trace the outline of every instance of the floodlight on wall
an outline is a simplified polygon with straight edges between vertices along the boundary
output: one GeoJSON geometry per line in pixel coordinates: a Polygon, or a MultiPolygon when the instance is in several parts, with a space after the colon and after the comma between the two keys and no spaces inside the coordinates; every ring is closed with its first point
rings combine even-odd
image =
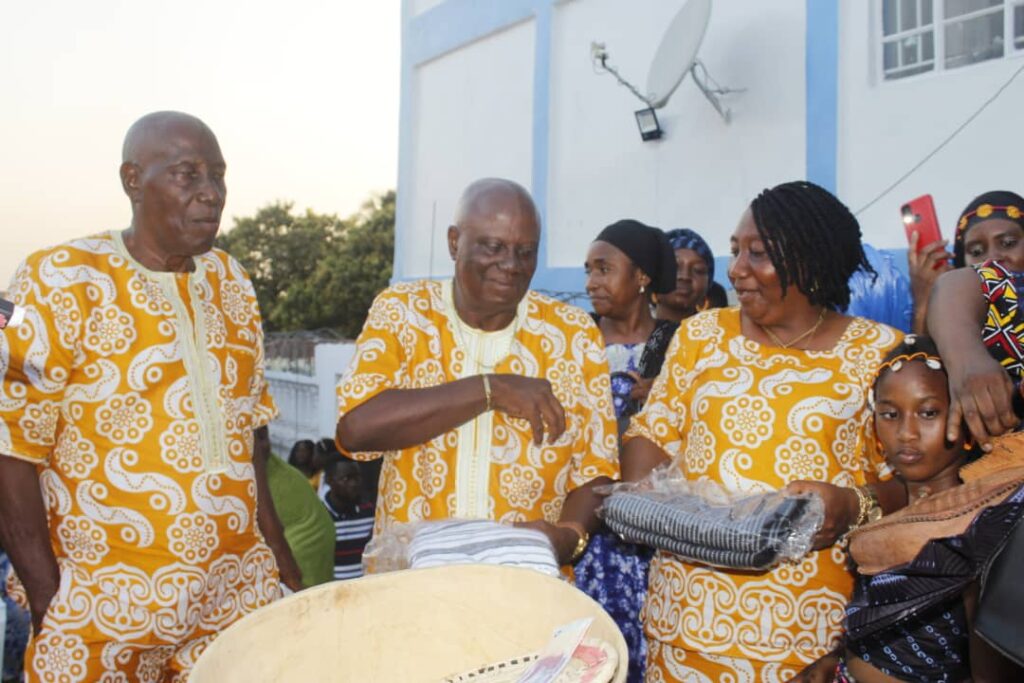
{"type": "MultiPolygon", "coordinates": [[[[664,107],[687,74],[692,74],[693,81],[726,123],[731,121],[731,111],[721,102],[721,96],[744,91],[740,89],[725,88],[715,82],[704,65],[696,56],[706,31],[710,18],[712,0],[687,0],[671,22],[656,51],[648,73],[646,93],[642,92],[620,75],[616,68],[608,63],[609,56],[604,43],[591,42],[591,56],[596,69],[612,74],[616,80],[646,104],[647,108],[635,113],[642,132],[641,113],[650,111],[649,117],[657,124],[657,119],[654,110],[664,107]]],[[[641,136],[645,140],[661,137],[660,125],[656,137],[641,136]]]]}
{"type": "Polygon", "coordinates": [[[655,140],[662,137],[662,130],[659,124],[655,110],[652,108],[645,108],[635,112],[636,119],[640,132],[643,141],[655,140]]]}

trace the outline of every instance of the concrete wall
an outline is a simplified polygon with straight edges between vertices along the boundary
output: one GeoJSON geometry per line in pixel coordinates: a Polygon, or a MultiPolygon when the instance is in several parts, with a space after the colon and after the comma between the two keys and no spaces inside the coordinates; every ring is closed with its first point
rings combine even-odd
{"type": "MultiPolygon", "coordinates": [[[[839,138],[838,159],[839,194],[856,210],[864,205],[934,149],[982,105],[1016,71],[1024,66],[1023,53],[956,69],[883,82],[879,68],[880,5],[875,2],[840,2],[839,138]]],[[[877,204],[859,216],[867,240],[880,248],[905,247],[905,239],[898,215],[899,206],[907,200],[925,193],[933,194],[944,236],[952,236],[960,210],[977,194],[994,189],[1024,190],[1015,141],[1020,138],[1021,113],[1024,108],[1024,77],[1020,78],[945,148],[877,204]]]]}
{"type": "MultiPolygon", "coordinates": [[[[471,178],[503,174],[524,183],[533,192],[545,222],[535,288],[581,292],[584,280],[581,265],[588,243],[606,223],[632,216],[662,227],[690,226],[705,234],[719,258],[727,254],[728,237],[744,207],[760,188],[803,177],[832,189],[857,211],[943,141],[1023,65],[1020,54],[953,70],[882,83],[879,74],[880,0],[772,0],[716,0],[699,57],[722,85],[748,90],[726,98],[734,119],[726,125],[687,78],[659,116],[666,135],[661,141],[641,143],[632,114],[642,104],[608,75],[595,74],[590,55],[590,41],[606,42],[611,63],[642,89],[662,32],[685,0],[404,0],[402,109],[395,274],[397,280],[451,273],[443,238],[458,193],[471,178]]],[[[1020,125],[1015,114],[1024,104],[1024,76],[941,153],[860,216],[867,243],[894,252],[894,263],[905,268],[905,238],[897,211],[901,203],[926,191],[934,194],[945,234],[950,235],[958,212],[973,196],[987,189],[1021,189],[1014,144],[1020,125]]]]}
{"type": "Polygon", "coordinates": [[[277,454],[286,458],[295,441],[306,439],[315,440],[325,437],[333,437],[337,420],[337,405],[335,387],[355,352],[355,343],[348,342],[337,344],[319,344],[315,350],[313,374],[309,375],[287,372],[267,370],[266,374],[272,395],[279,409],[279,415],[269,426],[271,444],[277,454]]]}
{"type": "Polygon", "coordinates": [[[557,6],[554,20],[551,89],[551,159],[548,194],[549,266],[581,268],[587,246],[600,229],[619,218],[631,217],[662,227],[693,227],[702,233],[718,255],[728,252],[728,238],[747,201],[766,186],[805,175],[804,1],[780,0],[769,3],[723,0],[714,3],[711,21],[699,54],[715,79],[724,85],[748,90],[725,100],[733,111],[732,123],[726,124],[687,76],[666,107],[657,112],[665,135],[659,142],[641,142],[633,114],[644,105],[610,76],[596,74],[590,59],[590,41],[606,42],[610,60],[629,81],[644,87],[648,69],[666,27],[683,3],[675,1],[623,3],[617,0],[582,0],[557,6]]]}
{"type": "Polygon", "coordinates": [[[417,67],[410,94],[416,114],[409,154],[402,162],[410,167],[411,182],[407,187],[409,234],[417,247],[407,252],[403,273],[405,278],[451,275],[452,267],[447,248],[446,233],[454,212],[456,201],[463,188],[475,179],[485,176],[505,177],[530,186],[531,121],[534,25],[527,21],[501,31],[487,38],[429,61],[417,67]]]}

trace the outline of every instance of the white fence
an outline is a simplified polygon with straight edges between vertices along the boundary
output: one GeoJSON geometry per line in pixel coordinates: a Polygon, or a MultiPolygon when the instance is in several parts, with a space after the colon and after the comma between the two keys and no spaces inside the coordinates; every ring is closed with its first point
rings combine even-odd
{"type": "Polygon", "coordinates": [[[316,440],[325,437],[333,437],[337,418],[335,387],[354,353],[355,343],[326,343],[316,345],[312,375],[270,370],[266,372],[271,392],[279,409],[279,416],[270,425],[270,439],[275,452],[282,457],[286,457],[295,441],[302,439],[316,440]]]}

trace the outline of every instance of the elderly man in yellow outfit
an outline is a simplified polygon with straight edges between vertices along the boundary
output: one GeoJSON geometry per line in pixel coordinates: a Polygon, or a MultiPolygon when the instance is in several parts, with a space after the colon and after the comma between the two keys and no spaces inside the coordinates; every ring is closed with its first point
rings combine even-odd
{"type": "Polygon", "coordinates": [[[225,164],[213,132],[197,118],[174,111],[145,115],[130,128],[124,144],[121,180],[133,208],[130,228],[97,234],[32,254],[18,270],[10,290],[27,312],[23,325],[0,336],[0,455],[0,538],[27,593],[35,631],[25,659],[28,681],[183,681],[198,655],[221,629],[280,595],[279,577],[297,589],[300,579],[271,504],[266,483],[267,425],[276,411],[264,380],[261,323],[252,285],[239,263],[212,247],[225,201],[225,164]]]}
{"type": "Polygon", "coordinates": [[[599,331],[586,312],[528,290],[536,267],[540,229],[537,211],[527,191],[511,181],[485,178],[470,185],[464,192],[448,235],[449,250],[456,266],[453,280],[399,283],[377,296],[357,343],[356,355],[338,387],[340,414],[337,433],[338,446],[356,458],[384,457],[377,511],[377,530],[393,522],[454,518],[487,519],[530,526],[546,533],[562,565],[579,557],[596,525],[594,486],[618,477],[617,438],[604,345],[599,331]]]}

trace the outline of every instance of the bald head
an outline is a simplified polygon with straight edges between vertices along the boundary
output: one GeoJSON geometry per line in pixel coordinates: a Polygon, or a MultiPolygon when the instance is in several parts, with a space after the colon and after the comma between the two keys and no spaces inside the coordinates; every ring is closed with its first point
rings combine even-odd
{"type": "Polygon", "coordinates": [[[481,218],[491,219],[500,215],[529,217],[536,226],[540,225],[539,216],[531,196],[525,188],[510,180],[498,178],[483,178],[472,183],[463,191],[456,208],[454,225],[460,228],[471,224],[481,218]]]}
{"type": "Polygon", "coordinates": [[[224,160],[214,133],[198,118],[181,112],[164,111],[147,114],[130,127],[124,139],[120,172],[123,187],[132,204],[132,225],[125,238],[125,244],[136,259],[153,270],[190,270],[193,266],[192,257],[209,251],[216,236],[226,195],[224,160]]]}
{"type": "Polygon", "coordinates": [[[526,294],[537,263],[540,228],[539,216],[529,193],[521,186],[509,180],[489,178],[475,181],[464,191],[456,209],[455,222],[448,230],[448,243],[450,254],[455,263],[455,304],[463,320],[482,329],[497,329],[488,326],[507,322],[514,315],[518,304],[526,294]]]}
{"type": "Polygon", "coordinates": [[[173,111],[160,111],[145,115],[132,124],[126,134],[122,149],[122,163],[144,164],[154,152],[158,152],[167,146],[167,142],[186,132],[207,136],[215,141],[215,136],[208,126],[195,116],[186,113],[173,111]]]}

